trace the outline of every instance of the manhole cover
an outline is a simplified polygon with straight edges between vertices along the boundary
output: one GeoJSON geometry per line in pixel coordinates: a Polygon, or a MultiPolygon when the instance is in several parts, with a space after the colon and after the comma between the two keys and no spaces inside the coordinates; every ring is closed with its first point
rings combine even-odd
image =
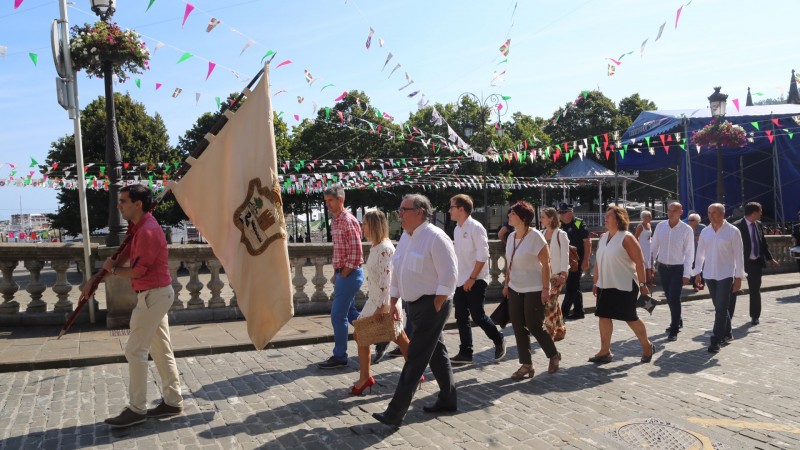
{"type": "Polygon", "coordinates": [[[130,329],[113,329],[108,331],[112,337],[114,337],[126,336],[130,335],[131,331],[130,329]]]}
{"type": "Polygon", "coordinates": [[[617,435],[619,439],[635,447],[644,448],[673,449],[678,450],[695,449],[699,449],[703,447],[703,443],[699,438],[685,430],[667,424],[649,423],[633,423],[624,425],[617,430],[617,435]]]}

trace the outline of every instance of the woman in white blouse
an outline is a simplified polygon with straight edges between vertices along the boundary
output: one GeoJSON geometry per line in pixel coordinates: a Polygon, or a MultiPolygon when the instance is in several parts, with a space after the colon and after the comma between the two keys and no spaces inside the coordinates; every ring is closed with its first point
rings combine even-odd
{"type": "MultiPolygon", "coordinates": [[[[388,237],[389,232],[387,219],[384,213],[376,209],[370,209],[363,216],[363,234],[372,244],[366,264],[366,272],[368,283],[368,291],[367,300],[361,312],[360,317],[366,317],[378,313],[390,313],[390,287],[392,272],[392,258],[395,249],[388,237]]],[[[360,395],[366,389],[374,385],[375,381],[370,372],[370,345],[362,346],[358,345],[358,352],[360,367],[360,379],[352,386],[351,395],[360,395]]],[[[409,341],[403,330],[402,307],[397,307],[401,315],[399,321],[394,322],[398,335],[395,341],[406,358],[409,341]]],[[[392,320],[388,316],[385,320],[392,320]]]]}
{"type": "Polygon", "coordinates": [[[569,239],[567,234],[564,230],[560,229],[560,223],[556,209],[551,207],[542,209],[541,221],[544,229],[544,239],[549,243],[551,276],[550,283],[550,300],[551,302],[557,299],[561,289],[564,285],[569,272],[569,239]]]}
{"type": "Polygon", "coordinates": [[[533,335],[550,361],[548,372],[553,373],[557,370],[561,356],[544,324],[545,305],[550,296],[550,253],[544,236],[530,225],[535,214],[532,206],[526,202],[516,202],[508,212],[509,223],[516,230],[509,235],[506,246],[506,274],[503,295],[508,298],[509,313],[513,327],[521,366],[510,378],[520,380],[534,375],[531,356],[529,332],[533,335]]]}
{"type": "Polygon", "coordinates": [[[643,351],[641,363],[650,363],[656,346],[648,339],[645,323],[637,317],[636,304],[639,292],[650,295],[646,282],[643,253],[636,238],[628,230],[629,218],[625,209],[618,206],[612,206],[607,209],[605,216],[606,233],[599,238],[593,277],[594,281],[593,292],[597,299],[595,315],[599,317],[599,325],[601,348],[588,362],[605,363],[612,361],[613,355],[610,349],[613,326],[612,320],[624,320],[633,331],[641,344],[643,351]]]}

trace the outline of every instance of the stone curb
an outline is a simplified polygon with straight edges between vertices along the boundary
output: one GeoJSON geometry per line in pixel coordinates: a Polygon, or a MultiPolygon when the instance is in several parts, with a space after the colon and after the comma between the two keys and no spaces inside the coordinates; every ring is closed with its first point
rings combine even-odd
{"type": "MultiPolygon", "coordinates": [[[[83,367],[127,362],[124,355],[103,355],[99,356],[43,360],[27,362],[6,362],[0,363],[0,373],[11,372],[83,367]]],[[[238,344],[234,345],[210,346],[200,346],[175,350],[175,356],[179,358],[198,356],[205,356],[246,351],[253,351],[254,347],[250,344],[238,344]]],[[[314,336],[299,338],[292,338],[273,341],[266,348],[274,349],[333,342],[333,334],[322,334],[314,336]]],[[[790,289],[800,287],[800,283],[789,283],[781,285],[766,286],[762,288],[762,292],[767,292],[790,289]]],[[[705,292],[701,294],[692,294],[683,298],[682,302],[710,299],[710,294],[705,292]]],[[[457,323],[451,318],[445,326],[446,330],[457,329],[457,323]]],[[[588,307],[584,309],[587,315],[595,312],[595,307],[588,307]]],[[[657,304],[665,305],[667,300],[662,300],[657,304]]],[[[745,294],[749,291],[745,289],[741,292],[745,294]]],[[[352,332],[349,337],[352,339],[352,332]]]]}

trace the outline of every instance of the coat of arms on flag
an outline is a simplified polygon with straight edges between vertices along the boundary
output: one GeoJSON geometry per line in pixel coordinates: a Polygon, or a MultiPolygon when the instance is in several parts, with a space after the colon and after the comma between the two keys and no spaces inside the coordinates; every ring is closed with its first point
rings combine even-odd
{"type": "Polygon", "coordinates": [[[276,175],[272,172],[272,185],[268,187],[262,187],[260,179],[256,178],[250,180],[247,196],[245,200],[234,213],[233,218],[234,225],[241,231],[241,242],[245,244],[247,250],[250,255],[257,256],[264,252],[271,243],[277,239],[286,239],[285,222],[282,210],[282,202],[280,194],[280,187],[276,175]]]}

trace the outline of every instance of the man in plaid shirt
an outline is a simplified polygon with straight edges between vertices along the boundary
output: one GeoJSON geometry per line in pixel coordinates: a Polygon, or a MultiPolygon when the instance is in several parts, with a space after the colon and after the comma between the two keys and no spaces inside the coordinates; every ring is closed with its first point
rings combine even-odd
{"type": "Polygon", "coordinates": [[[342,186],[330,186],[324,192],[324,197],[327,208],[333,216],[331,230],[333,241],[333,263],[335,274],[334,295],[331,316],[331,320],[334,333],[334,343],[333,355],[327,360],[317,364],[320,369],[333,369],[347,366],[347,353],[348,325],[360,316],[355,306],[355,295],[360,289],[364,278],[362,269],[363,259],[361,228],[356,218],[344,208],[344,202],[345,194],[342,186]]]}

